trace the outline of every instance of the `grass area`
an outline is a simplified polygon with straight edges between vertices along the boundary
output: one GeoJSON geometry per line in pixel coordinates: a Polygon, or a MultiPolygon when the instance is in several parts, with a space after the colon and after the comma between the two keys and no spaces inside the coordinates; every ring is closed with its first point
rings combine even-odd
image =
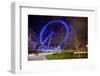
{"type": "Polygon", "coordinates": [[[77,53],[72,52],[75,50],[73,50],[65,51],[67,50],[63,51],[65,50],[61,51],[51,52],[52,51],[48,52],[36,51],[37,50],[33,51],[35,50],[29,50],[29,52],[27,53],[32,54],[46,53],[51,53],[51,54],[47,54],[46,57],[48,60],[61,59],[77,59],[84,58],[88,58],[88,53],[79,53],[81,54],[77,53]],[[53,53],[54,54],[52,54],[52,53],[53,53]]]}
{"type": "Polygon", "coordinates": [[[79,54],[74,54],[74,52],[62,52],[60,53],[56,53],[49,55],[46,56],[48,60],[59,59],[75,59],[84,58],[88,58],[88,54],[87,53],[79,54]]]}

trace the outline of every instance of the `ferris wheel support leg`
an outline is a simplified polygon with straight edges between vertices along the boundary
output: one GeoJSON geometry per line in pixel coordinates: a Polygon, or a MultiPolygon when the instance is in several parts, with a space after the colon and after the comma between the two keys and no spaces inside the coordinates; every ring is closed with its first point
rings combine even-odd
{"type": "Polygon", "coordinates": [[[50,44],[53,34],[55,33],[53,32],[52,31],[48,44],[48,49],[50,44]]]}

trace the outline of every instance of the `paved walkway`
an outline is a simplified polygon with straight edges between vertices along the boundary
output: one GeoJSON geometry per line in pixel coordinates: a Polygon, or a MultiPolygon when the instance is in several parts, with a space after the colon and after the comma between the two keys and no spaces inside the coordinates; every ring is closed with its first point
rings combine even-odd
{"type": "Polygon", "coordinates": [[[51,54],[53,53],[40,53],[38,54],[29,54],[29,55],[28,59],[31,60],[47,60],[46,55],[51,54]]]}

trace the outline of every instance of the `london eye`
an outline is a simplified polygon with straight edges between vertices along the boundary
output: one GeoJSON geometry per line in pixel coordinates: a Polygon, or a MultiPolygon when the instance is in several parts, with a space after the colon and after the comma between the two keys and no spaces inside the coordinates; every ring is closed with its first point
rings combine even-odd
{"type": "Polygon", "coordinates": [[[39,43],[40,45],[38,49],[39,50],[43,51],[54,50],[52,51],[56,50],[60,50],[63,45],[66,44],[67,41],[69,36],[69,28],[68,23],[64,22],[66,21],[60,20],[52,20],[50,21],[46,24],[44,26],[41,30],[39,36],[39,43]]]}

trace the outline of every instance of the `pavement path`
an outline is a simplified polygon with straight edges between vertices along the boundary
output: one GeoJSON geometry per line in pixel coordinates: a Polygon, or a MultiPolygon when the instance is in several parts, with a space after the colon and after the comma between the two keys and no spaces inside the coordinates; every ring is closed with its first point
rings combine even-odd
{"type": "Polygon", "coordinates": [[[53,53],[40,53],[38,54],[29,54],[28,59],[31,60],[47,60],[46,55],[51,54],[53,53]]]}

